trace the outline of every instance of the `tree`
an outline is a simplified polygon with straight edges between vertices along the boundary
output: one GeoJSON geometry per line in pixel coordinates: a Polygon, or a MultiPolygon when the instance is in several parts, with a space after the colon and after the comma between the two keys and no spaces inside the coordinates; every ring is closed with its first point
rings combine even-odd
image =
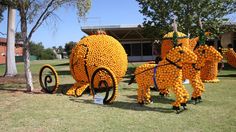
{"type": "Polygon", "coordinates": [[[15,24],[16,10],[14,9],[10,6],[8,8],[8,18],[7,35],[7,47],[6,54],[7,52],[6,59],[6,70],[4,76],[14,76],[18,73],[17,72],[15,57],[15,41],[16,43],[15,38],[15,24]]]}
{"type": "Polygon", "coordinates": [[[32,79],[32,75],[30,69],[30,54],[29,49],[30,51],[30,45],[29,43],[32,36],[35,31],[51,16],[53,16],[54,12],[59,8],[63,6],[77,6],[79,19],[80,18],[82,18],[87,12],[90,8],[91,2],[90,0],[1,0],[0,4],[7,5],[15,8],[19,11],[21,26],[21,33],[24,45],[24,51],[23,49],[24,55],[24,66],[26,82],[27,91],[31,92],[34,89],[32,79]],[[28,30],[28,24],[32,24],[33,25],[31,30],[28,30]]]}
{"type": "MultiPolygon", "coordinates": [[[[17,11],[10,6],[8,6],[8,17],[7,34],[7,43],[6,54],[6,68],[4,76],[15,76],[17,73],[17,71],[15,59],[15,27],[15,16],[16,18],[15,12],[17,11]]],[[[1,4],[0,5],[0,23],[3,19],[3,13],[6,9],[7,5],[1,4]]],[[[0,33],[4,35],[4,33],[1,33],[0,31],[0,33]]]]}
{"type": "Polygon", "coordinates": [[[56,57],[53,51],[53,49],[49,48],[48,49],[44,49],[44,47],[42,43],[43,42],[37,43],[30,41],[30,55],[36,56],[38,59],[43,60],[48,60],[55,59],[56,57]]]}
{"type": "Polygon", "coordinates": [[[0,23],[3,19],[3,13],[6,9],[6,6],[5,6],[1,4],[0,5],[0,23]]]}
{"type": "Polygon", "coordinates": [[[204,22],[204,29],[212,32],[218,34],[220,33],[220,27],[224,21],[228,21],[224,17],[225,15],[233,13],[236,11],[236,0],[227,0],[223,1],[219,0],[202,0],[198,1],[194,0],[135,0],[138,2],[141,9],[139,11],[145,16],[143,24],[145,28],[145,32],[146,32],[160,39],[163,35],[172,30],[172,26],[171,25],[175,16],[177,18],[178,26],[178,30],[179,30],[185,33],[189,33],[193,35],[197,33],[196,28],[198,25],[199,18],[204,22]]]}
{"type": "Polygon", "coordinates": [[[70,56],[72,48],[76,45],[76,42],[71,41],[65,44],[65,52],[66,52],[68,56],[70,56]]]}
{"type": "Polygon", "coordinates": [[[42,43],[40,42],[41,43],[37,43],[30,41],[30,55],[38,56],[37,57],[38,59],[42,59],[42,52],[44,52],[44,47],[42,43]]]}
{"type": "Polygon", "coordinates": [[[44,49],[42,53],[41,51],[41,59],[47,60],[51,60],[56,58],[55,53],[54,55],[53,49],[49,48],[45,49],[44,49]]]}

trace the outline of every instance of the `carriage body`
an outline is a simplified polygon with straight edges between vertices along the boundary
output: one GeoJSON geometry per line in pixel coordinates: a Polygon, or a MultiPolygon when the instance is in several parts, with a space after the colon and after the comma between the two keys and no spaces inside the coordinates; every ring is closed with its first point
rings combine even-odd
{"type": "MultiPolygon", "coordinates": [[[[122,78],[125,74],[127,69],[128,63],[127,55],[122,45],[114,38],[108,35],[102,34],[92,35],[85,37],[78,42],[72,50],[70,57],[70,71],[72,76],[77,82],[68,90],[66,94],[69,95],[81,96],[86,89],[90,87],[90,93],[95,96],[98,91],[105,91],[103,103],[110,103],[115,100],[118,90],[118,84],[122,78]]],[[[56,88],[49,92],[53,93],[56,88]]],[[[42,68],[40,72],[44,72],[42,71],[46,68],[42,68]]],[[[47,92],[47,88],[46,89],[47,92]]]]}

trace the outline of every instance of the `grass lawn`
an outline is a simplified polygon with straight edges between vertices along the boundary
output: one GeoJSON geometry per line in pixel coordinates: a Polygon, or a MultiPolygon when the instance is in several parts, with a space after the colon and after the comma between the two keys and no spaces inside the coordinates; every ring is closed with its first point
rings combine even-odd
{"type": "MultiPolygon", "coordinates": [[[[39,92],[31,93],[25,93],[25,83],[0,83],[0,131],[6,132],[9,131],[15,131],[19,132],[32,131],[64,131],[106,131],[111,132],[136,131],[161,132],[165,131],[170,132],[188,131],[199,132],[228,132],[236,130],[236,70],[226,64],[225,70],[220,71],[218,78],[220,79],[220,83],[205,83],[206,91],[202,96],[203,102],[196,105],[189,103],[187,107],[189,109],[177,115],[172,109],[171,103],[176,98],[172,93],[170,97],[164,98],[160,98],[157,91],[152,91],[152,95],[154,100],[153,104],[141,106],[136,103],[136,94],[137,84],[127,85],[127,78],[122,80],[119,84],[119,94],[114,103],[110,105],[102,105],[94,104],[91,96],[85,94],[81,97],[71,97],[60,93],[54,94],[47,94],[39,92]]],[[[59,73],[60,83],[60,89],[65,89],[72,85],[75,82],[71,76],[69,70],[68,60],[56,60],[52,61],[32,61],[31,66],[34,79],[34,84],[36,91],[40,91],[40,87],[38,81],[38,73],[42,65],[48,63],[54,66],[59,73]]],[[[17,67],[19,74],[23,74],[23,63],[18,63],[17,67]]],[[[5,66],[0,64],[0,75],[4,74],[5,66]]],[[[191,86],[189,84],[185,85],[191,96],[192,89],[191,86]]],[[[129,64],[129,69],[133,70],[138,64],[129,64]]]]}

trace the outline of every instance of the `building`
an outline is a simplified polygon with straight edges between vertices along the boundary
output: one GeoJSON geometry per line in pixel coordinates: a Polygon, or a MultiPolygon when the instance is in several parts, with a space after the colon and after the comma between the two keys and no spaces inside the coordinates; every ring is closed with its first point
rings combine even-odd
{"type": "MultiPolygon", "coordinates": [[[[128,60],[131,61],[148,61],[153,60],[157,57],[156,56],[161,54],[160,51],[156,51],[159,53],[154,52],[156,48],[153,46],[161,46],[159,42],[153,38],[146,38],[142,33],[142,27],[139,25],[112,25],[108,26],[84,26],[80,29],[86,34],[90,35],[94,34],[97,30],[105,30],[105,31],[108,35],[112,36],[118,40],[123,46],[125,48],[126,52],[128,55],[128,60]]],[[[221,43],[222,47],[226,48],[228,44],[232,43],[235,50],[236,48],[236,32],[228,32],[221,35],[221,43]]],[[[229,26],[233,28],[235,28],[236,27],[236,23],[229,23],[227,24],[223,25],[227,27],[229,26]]]]}
{"type": "MultiPolygon", "coordinates": [[[[5,38],[0,38],[0,64],[5,64],[6,62],[6,50],[7,46],[6,48],[7,44],[7,39],[5,38]]],[[[23,43],[21,42],[17,42],[15,45],[15,56],[23,56],[23,43]]]]}
{"type": "MultiPolygon", "coordinates": [[[[225,47],[226,48],[228,44],[232,44],[235,51],[236,49],[236,32],[227,32],[225,33],[221,36],[221,43],[222,47],[225,47]]],[[[233,31],[236,31],[236,22],[228,22],[230,23],[226,23],[221,27],[224,28],[230,28],[235,30],[233,31]]]]}
{"type": "Polygon", "coordinates": [[[142,33],[142,27],[139,25],[112,25],[108,26],[85,26],[81,28],[82,31],[89,35],[93,34],[98,30],[103,29],[101,30],[105,30],[106,34],[107,34],[113,37],[119,41],[123,46],[128,56],[128,60],[131,61],[145,61],[154,60],[156,56],[152,51],[153,51],[153,45],[154,39],[150,38],[146,38],[142,33]]]}

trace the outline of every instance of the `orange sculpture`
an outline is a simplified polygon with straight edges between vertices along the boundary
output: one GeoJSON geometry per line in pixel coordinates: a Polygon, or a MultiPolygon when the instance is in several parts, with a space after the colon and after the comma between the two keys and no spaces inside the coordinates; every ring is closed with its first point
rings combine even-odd
{"type": "Polygon", "coordinates": [[[226,53],[227,62],[233,67],[236,68],[236,54],[234,50],[232,49],[234,48],[229,48],[227,52],[226,53]]]}
{"type": "Polygon", "coordinates": [[[217,61],[217,62],[221,60],[222,58],[221,54],[214,48],[211,46],[203,45],[201,45],[195,49],[194,52],[197,56],[197,60],[195,64],[184,64],[183,67],[183,78],[185,79],[189,79],[191,84],[193,88],[192,96],[191,99],[197,101],[197,100],[200,101],[201,99],[201,95],[205,90],[204,84],[203,83],[200,77],[200,69],[204,67],[206,62],[210,60],[211,61],[217,61]]]}
{"type": "Polygon", "coordinates": [[[150,86],[153,86],[157,84],[159,90],[162,91],[167,91],[170,89],[176,96],[176,101],[172,103],[173,107],[173,109],[178,110],[179,110],[179,106],[181,105],[185,107],[189,96],[188,92],[186,90],[182,84],[182,67],[184,63],[195,63],[197,59],[197,56],[190,50],[186,47],[181,45],[178,40],[178,36],[177,33],[173,33],[173,41],[174,48],[168,51],[168,52],[162,61],[159,62],[158,65],[154,64],[144,64],[136,68],[135,73],[135,78],[138,85],[138,89],[137,92],[138,96],[137,99],[138,103],[149,103],[151,102],[150,97],[150,86]]]}
{"type": "Polygon", "coordinates": [[[119,82],[125,74],[127,69],[128,64],[127,55],[123,47],[117,40],[110,36],[102,34],[97,34],[99,35],[94,35],[88,36],[79,41],[73,49],[70,58],[70,70],[73,77],[77,82],[67,91],[67,95],[74,95],[81,96],[85,89],[89,87],[93,87],[98,89],[100,88],[107,87],[108,89],[112,89],[109,87],[115,87],[115,90],[110,98],[104,97],[108,99],[103,103],[109,103],[113,101],[117,95],[117,91],[118,91],[117,87],[119,82]]]}
{"type": "MultiPolygon", "coordinates": [[[[173,35],[174,31],[172,32],[170,32],[165,35],[164,35],[161,46],[161,58],[165,58],[165,57],[169,50],[171,50],[173,47],[173,35]]],[[[189,48],[189,39],[187,35],[181,32],[177,32],[178,39],[178,43],[181,44],[182,44],[182,46],[189,48]]]]}

